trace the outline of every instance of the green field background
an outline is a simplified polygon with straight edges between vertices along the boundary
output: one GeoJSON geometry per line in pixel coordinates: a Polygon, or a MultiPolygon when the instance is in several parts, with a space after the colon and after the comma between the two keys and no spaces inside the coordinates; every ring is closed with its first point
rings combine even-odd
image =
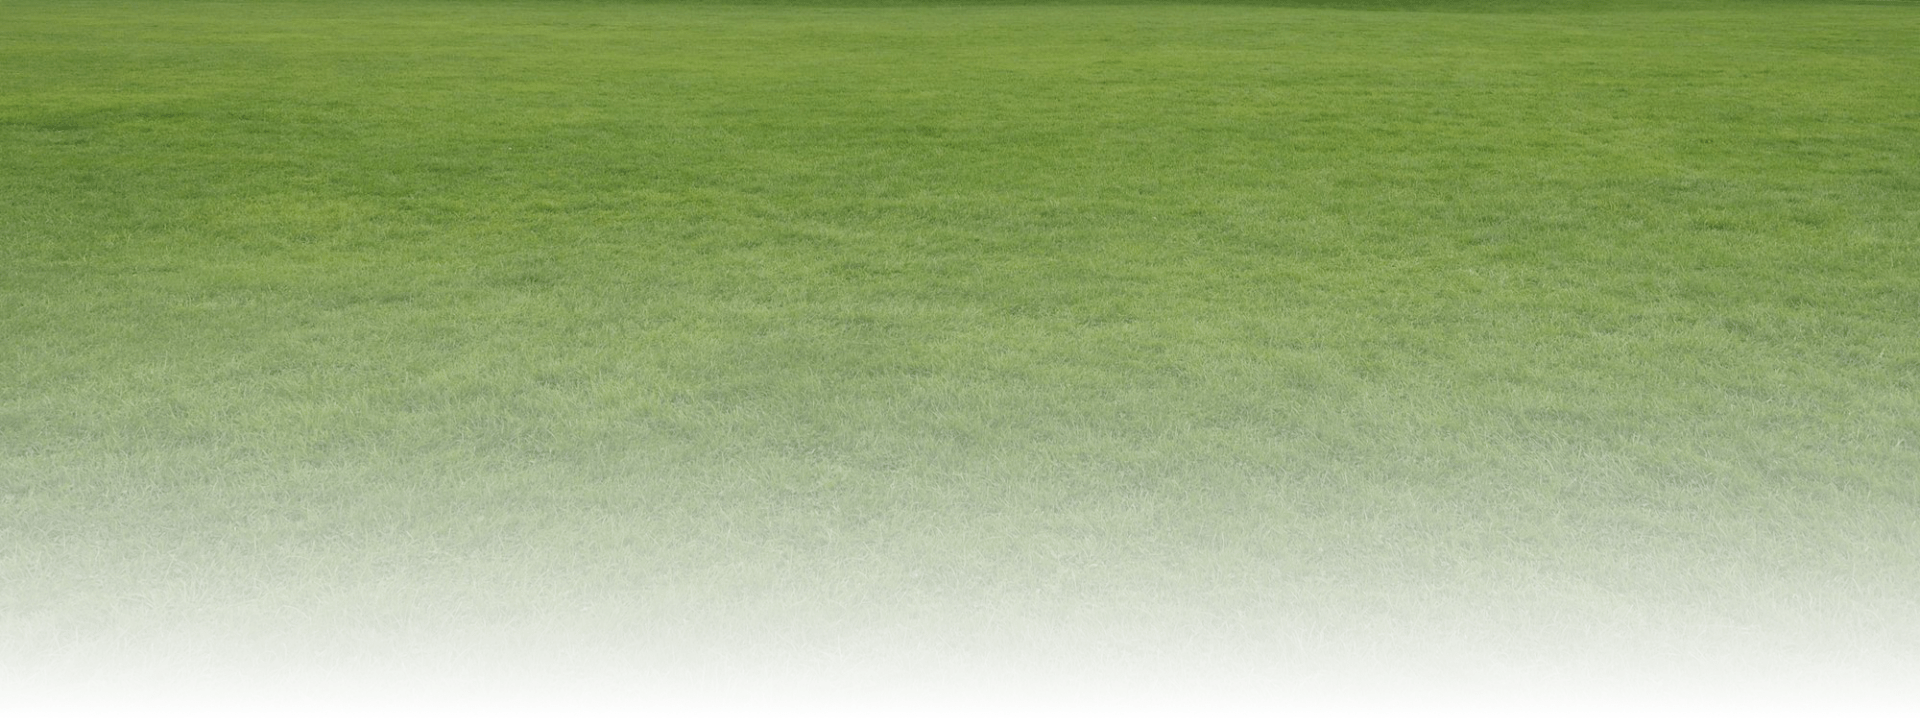
{"type": "Polygon", "coordinates": [[[522,669],[795,670],[940,664],[1002,673],[1143,670],[1757,674],[1905,679],[1920,667],[1920,10],[1914,3],[1600,2],[1121,4],[454,2],[0,2],[0,675],[56,679],[289,667],[354,672],[424,663],[510,674],[522,669]]]}

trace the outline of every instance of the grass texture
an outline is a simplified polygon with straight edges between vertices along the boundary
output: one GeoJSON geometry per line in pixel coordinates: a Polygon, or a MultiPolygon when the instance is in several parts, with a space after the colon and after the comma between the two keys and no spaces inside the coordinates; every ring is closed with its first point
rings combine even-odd
{"type": "Polygon", "coordinates": [[[1040,672],[1135,664],[1646,670],[1736,664],[1777,672],[1920,666],[1920,42],[1920,6],[1910,3],[1746,3],[744,4],[580,2],[2,2],[0,24],[0,666],[16,677],[299,663],[349,671],[417,659],[477,665],[616,663],[666,669],[956,663],[1040,672]]]}

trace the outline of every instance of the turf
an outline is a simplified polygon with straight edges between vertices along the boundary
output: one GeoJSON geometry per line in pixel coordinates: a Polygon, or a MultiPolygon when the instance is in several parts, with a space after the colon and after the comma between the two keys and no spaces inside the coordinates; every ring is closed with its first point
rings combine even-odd
{"type": "Polygon", "coordinates": [[[344,669],[428,657],[488,663],[730,663],[737,653],[812,665],[940,658],[1044,670],[1127,663],[1605,666],[1744,664],[1805,670],[1920,666],[1920,43],[1920,7],[1912,3],[1744,3],[744,4],[577,2],[4,2],[0,9],[0,664],[16,676],[303,661],[344,669]]]}

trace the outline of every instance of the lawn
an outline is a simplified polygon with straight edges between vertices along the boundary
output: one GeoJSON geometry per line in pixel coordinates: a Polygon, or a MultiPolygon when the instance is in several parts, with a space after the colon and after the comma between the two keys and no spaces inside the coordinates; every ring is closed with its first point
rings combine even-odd
{"type": "Polygon", "coordinates": [[[1835,679],[1920,677],[1920,3],[1904,2],[1249,2],[1236,4],[517,2],[478,0],[183,2],[0,0],[0,678],[83,680],[107,675],[446,668],[491,674],[949,669],[985,674],[1340,673],[1762,674],[1835,679]]]}

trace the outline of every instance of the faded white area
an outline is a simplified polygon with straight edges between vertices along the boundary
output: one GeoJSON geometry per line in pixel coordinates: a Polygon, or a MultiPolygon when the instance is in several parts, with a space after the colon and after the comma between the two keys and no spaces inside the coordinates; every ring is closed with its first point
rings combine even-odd
{"type": "Polygon", "coordinates": [[[1912,690],[1914,673],[1783,674],[1777,679],[1728,680],[1706,672],[1663,671],[1639,679],[1610,675],[1562,673],[1556,676],[1487,670],[1446,673],[1409,668],[1372,675],[1358,671],[1259,669],[1112,670],[1092,664],[1040,674],[1013,666],[997,671],[956,668],[870,669],[849,666],[805,672],[764,664],[679,675],[584,669],[560,677],[511,666],[442,663],[387,666],[351,674],[292,668],[273,672],[166,675],[107,669],[85,679],[27,679],[0,689],[0,724],[407,724],[1276,724],[1909,724],[1920,723],[1920,691],[1912,690]]]}

